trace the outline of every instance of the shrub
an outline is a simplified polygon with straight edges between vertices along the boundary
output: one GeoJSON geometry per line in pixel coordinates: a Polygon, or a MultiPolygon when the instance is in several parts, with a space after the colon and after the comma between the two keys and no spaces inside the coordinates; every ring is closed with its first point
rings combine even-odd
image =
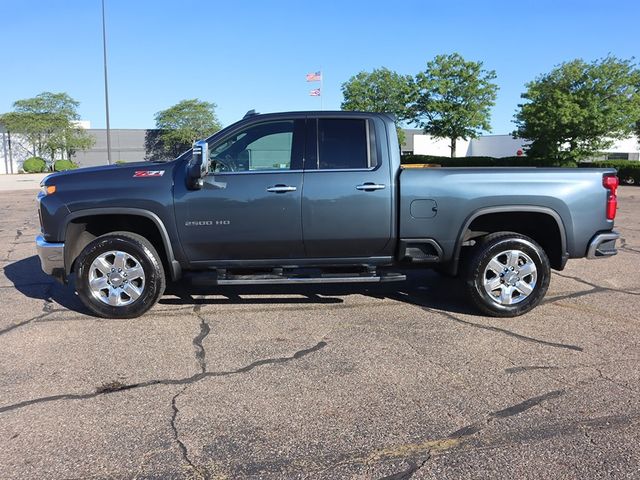
{"type": "Polygon", "coordinates": [[[78,165],[73,162],[70,160],[57,160],[54,164],[54,170],[57,171],[63,171],[70,170],[78,168],[78,165]]]}
{"type": "Polygon", "coordinates": [[[127,163],[126,161],[122,160],[116,160],[115,163],[117,165],[123,165],[127,163]]]}
{"type": "Polygon", "coordinates": [[[438,156],[424,155],[402,155],[402,164],[437,164],[446,167],[553,167],[574,167],[577,165],[572,162],[566,162],[562,163],[555,161],[549,161],[537,158],[523,156],[505,157],[501,158],[489,157],[458,157],[454,158],[438,156]]]}
{"type": "Polygon", "coordinates": [[[640,161],[618,160],[611,160],[609,161],[584,162],[577,165],[581,168],[615,168],[618,172],[618,176],[621,183],[640,185],[640,161]]]}
{"type": "Polygon", "coordinates": [[[44,159],[37,157],[30,157],[23,162],[22,170],[23,169],[25,173],[39,173],[47,171],[47,165],[44,159]]]}

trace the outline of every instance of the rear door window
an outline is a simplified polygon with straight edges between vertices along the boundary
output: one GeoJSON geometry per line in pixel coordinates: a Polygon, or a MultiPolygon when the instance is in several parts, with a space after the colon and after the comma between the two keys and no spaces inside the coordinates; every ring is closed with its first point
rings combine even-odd
{"type": "Polygon", "coordinates": [[[367,169],[373,167],[370,152],[370,142],[368,121],[364,119],[330,119],[319,118],[317,124],[318,149],[317,154],[317,168],[321,170],[342,169],[367,169]]]}

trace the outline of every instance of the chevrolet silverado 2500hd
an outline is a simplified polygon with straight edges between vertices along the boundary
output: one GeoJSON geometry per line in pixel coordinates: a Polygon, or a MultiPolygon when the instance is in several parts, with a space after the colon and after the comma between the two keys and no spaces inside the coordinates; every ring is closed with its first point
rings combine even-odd
{"type": "Polygon", "coordinates": [[[613,169],[477,168],[402,168],[394,120],[385,114],[349,112],[302,112],[259,115],[250,112],[240,121],[195,144],[194,148],[169,163],[150,162],[82,169],[47,176],[38,197],[41,229],[36,243],[43,270],[64,282],[74,273],[76,290],[83,303],[97,315],[116,318],[138,317],[152,307],[162,295],[167,281],[176,281],[186,271],[210,276],[214,284],[377,282],[404,280],[404,267],[431,268],[463,277],[470,299],[482,312],[496,316],[517,316],[539,304],[548,289],[551,269],[563,269],[568,258],[595,258],[615,255],[617,234],[613,229],[618,181],[613,169]]]}

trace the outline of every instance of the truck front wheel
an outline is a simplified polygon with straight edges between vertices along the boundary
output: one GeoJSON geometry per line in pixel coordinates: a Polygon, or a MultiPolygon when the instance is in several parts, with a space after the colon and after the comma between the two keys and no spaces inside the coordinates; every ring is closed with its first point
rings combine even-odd
{"type": "Polygon", "coordinates": [[[499,317],[512,317],[524,314],[539,304],[548,289],[551,272],[548,258],[542,247],[529,237],[512,232],[499,232],[485,236],[474,246],[470,257],[467,262],[465,278],[467,291],[472,301],[478,309],[489,315],[499,317]]]}
{"type": "Polygon", "coordinates": [[[165,288],[165,277],[163,265],[156,250],[150,242],[142,236],[129,232],[113,232],[97,238],[85,247],[77,260],[76,279],[76,290],[83,304],[98,316],[109,318],[134,318],[143,314],[155,304],[163,293],[165,288]]]}

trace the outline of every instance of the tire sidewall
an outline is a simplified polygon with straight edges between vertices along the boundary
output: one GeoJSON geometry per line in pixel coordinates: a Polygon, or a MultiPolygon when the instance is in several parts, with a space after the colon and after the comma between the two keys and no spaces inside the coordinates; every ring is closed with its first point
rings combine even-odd
{"type": "Polygon", "coordinates": [[[548,288],[550,280],[550,266],[548,258],[543,249],[532,240],[518,237],[507,237],[486,245],[482,252],[474,263],[471,275],[467,280],[474,296],[480,301],[480,305],[485,312],[500,316],[516,316],[527,312],[534,308],[544,297],[548,288]],[[493,257],[506,250],[519,250],[527,254],[533,261],[536,266],[537,272],[536,286],[531,294],[521,302],[511,305],[503,305],[494,301],[484,287],[484,273],[488,264],[493,257]]]}
{"type": "Polygon", "coordinates": [[[100,316],[110,318],[133,318],[141,315],[153,305],[160,295],[159,291],[162,287],[162,272],[158,272],[159,261],[151,250],[141,243],[129,237],[117,235],[107,235],[98,238],[85,247],[78,260],[78,268],[76,274],[76,289],[80,298],[89,309],[100,316]],[[92,262],[100,255],[106,252],[116,250],[123,251],[133,256],[142,266],[145,276],[145,283],[143,292],[138,299],[126,306],[112,306],[104,303],[94,297],[89,286],[89,275],[92,262]]]}

